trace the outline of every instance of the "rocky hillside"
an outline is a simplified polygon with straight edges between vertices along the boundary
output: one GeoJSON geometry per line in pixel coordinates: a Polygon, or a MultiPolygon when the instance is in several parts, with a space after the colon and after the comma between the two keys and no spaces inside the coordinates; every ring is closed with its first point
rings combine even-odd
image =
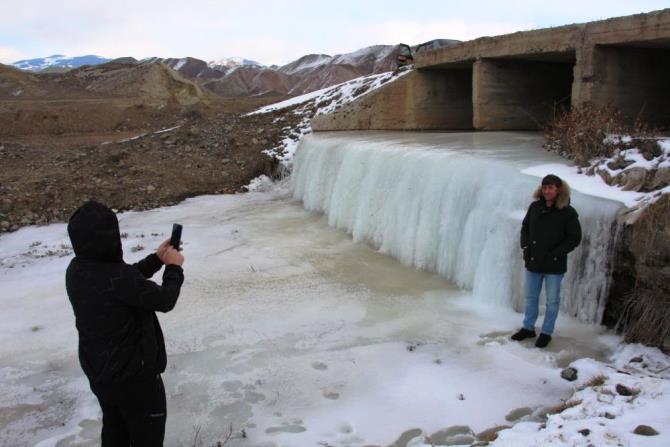
{"type": "MultiPolygon", "coordinates": [[[[103,65],[108,66],[128,65],[151,66],[161,63],[169,67],[204,90],[225,97],[243,97],[247,96],[262,97],[294,96],[325,88],[363,76],[391,71],[396,67],[397,56],[402,50],[402,45],[373,45],[350,53],[338,54],[333,56],[324,54],[311,54],[303,56],[283,66],[266,66],[251,60],[240,58],[229,58],[209,62],[191,57],[179,58],[151,58],[139,61],[132,58],[116,59],[103,65]]],[[[456,44],[455,40],[437,39],[411,48],[413,52],[456,44]]],[[[100,65],[80,68],[81,73],[93,73],[100,65]]],[[[22,64],[23,68],[52,66],[45,63],[41,64],[22,64]]],[[[67,73],[77,72],[76,68],[67,73]]]]}
{"type": "Polygon", "coordinates": [[[187,105],[198,102],[202,96],[202,92],[199,86],[176,72],[157,62],[146,64],[124,64],[116,62],[74,70],[63,75],[60,82],[66,83],[71,81],[73,85],[79,84],[86,90],[104,95],[143,98],[145,103],[156,105],[174,104],[187,105]]]}
{"type": "Polygon", "coordinates": [[[132,98],[152,104],[176,103],[181,104],[192,104],[200,100],[203,93],[199,86],[175,71],[158,62],[144,64],[126,63],[113,61],[95,66],[85,66],[62,73],[31,73],[0,64],[0,100],[57,100],[72,100],[116,97],[132,98]]]}
{"type": "Polygon", "coordinates": [[[35,73],[22,71],[12,67],[0,65],[0,137],[13,137],[48,134],[57,135],[77,132],[111,132],[154,128],[157,121],[162,122],[179,109],[192,106],[208,96],[197,84],[161,63],[140,64],[132,63],[110,62],[102,65],[80,67],[64,73],[35,73]]]}
{"type": "MultiPolygon", "coordinates": [[[[232,69],[218,66],[214,67],[196,59],[189,58],[185,63],[183,59],[169,59],[163,61],[181,73],[199,83],[203,88],[221,96],[237,97],[244,96],[294,96],[325,88],[363,76],[391,71],[396,67],[396,60],[401,49],[401,45],[375,45],[349,53],[335,55],[315,54],[306,55],[281,67],[266,67],[250,64],[237,66],[232,69]],[[219,71],[220,75],[214,72],[219,71]]],[[[453,40],[440,39],[413,47],[413,51],[420,51],[429,48],[451,45],[458,42],[453,40]]]]}

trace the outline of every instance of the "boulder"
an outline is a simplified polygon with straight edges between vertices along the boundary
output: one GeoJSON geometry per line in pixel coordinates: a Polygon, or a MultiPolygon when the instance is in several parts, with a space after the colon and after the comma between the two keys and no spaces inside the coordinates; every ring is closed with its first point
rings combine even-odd
{"type": "Polygon", "coordinates": [[[655,436],[659,434],[660,433],[653,428],[647,425],[638,425],[633,432],[635,434],[643,436],[655,436]]]}
{"type": "Polygon", "coordinates": [[[578,377],[578,370],[572,367],[569,367],[564,369],[561,372],[561,378],[562,378],[568,381],[575,381],[578,377]]]}
{"type": "Polygon", "coordinates": [[[640,191],[646,183],[647,175],[649,171],[641,167],[635,167],[628,169],[616,176],[616,183],[624,188],[622,190],[629,191],[640,191]]]}
{"type": "Polygon", "coordinates": [[[624,396],[631,396],[638,393],[636,393],[630,388],[626,386],[621,384],[617,384],[616,386],[616,390],[619,395],[624,396]]]}

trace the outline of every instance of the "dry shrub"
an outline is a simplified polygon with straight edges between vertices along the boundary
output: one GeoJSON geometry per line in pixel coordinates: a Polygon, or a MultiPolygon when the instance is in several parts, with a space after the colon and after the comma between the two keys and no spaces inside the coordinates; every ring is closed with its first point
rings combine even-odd
{"type": "Polygon", "coordinates": [[[626,302],[621,320],[626,343],[641,343],[646,345],[663,347],[664,343],[670,342],[670,297],[660,290],[639,289],[635,288],[626,298],[626,302]]]}
{"type": "Polygon", "coordinates": [[[553,407],[550,407],[545,410],[545,417],[553,414],[559,414],[568,409],[580,405],[582,402],[582,400],[569,400],[563,402],[560,404],[553,407]]]}
{"type": "Polygon", "coordinates": [[[600,374],[593,377],[583,384],[579,389],[579,390],[583,390],[587,388],[592,387],[602,386],[607,380],[607,376],[602,374],[600,374]]]}
{"type": "MultiPolygon", "coordinates": [[[[546,125],[544,131],[546,142],[544,147],[574,160],[581,166],[588,166],[591,159],[601,157],[611,157],[620,149],[630,148],[634,145],[640,145],[640,140],[658,133],[657,129],[638,118],[632,123],[626,119],[619,109],[611,105],[599,106],[588,102],[558,114],[546,125]],[[617,142],[607,139],[607,135],[629,135],[637,138],[629,143],[617,142]]],[[[656,141],[648,141],[649,151],[658,151],[656,141]]]]}
{"type": "Polygon", "coordinates": [[[648,208],[646,212],[637,222],[632,236],[632,247],[639,264],[636,281],[631,291],[625,296],[623,310],[617,326],[624,332],[626,341],[661,347],[666,350],[670,347],[670,298],[667,268],[670,263],[670,231],[668,223],[670,219],[670,197],[666,195],[648,208]]]}
{"type": "Polygon", "coordinates": [[[371,83],[372,82],[367,82],[358,87],[357,89],[353,91],[352,96],[355,98],[365,93],[370,89],[371,83]]]}

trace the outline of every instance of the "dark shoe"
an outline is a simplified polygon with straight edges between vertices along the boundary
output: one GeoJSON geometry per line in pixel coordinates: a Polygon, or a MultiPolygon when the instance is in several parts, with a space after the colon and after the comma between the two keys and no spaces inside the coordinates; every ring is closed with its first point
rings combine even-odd
{"type": "Polygon", "coordinates": [[[544,348],[548,345],[551,340],[551,336],[544,333],[541,333],[535,344],[536,347],[540,348],[544,348]]]}
{"type": "Polygon", "coordinates": [[[535,331],[523,328],[511,336],[511,339],[517,341],[521,341],[528,338],[534,338],[536,335],[535,331]]]}

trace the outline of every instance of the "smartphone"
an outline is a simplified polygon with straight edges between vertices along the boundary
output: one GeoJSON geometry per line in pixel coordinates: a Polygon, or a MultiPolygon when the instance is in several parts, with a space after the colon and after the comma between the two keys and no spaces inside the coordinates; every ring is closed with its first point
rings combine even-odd
{"type": "Polygon", "coordinates": [[[180,245],[181,241],[182,229],[182,225],[175,223],[173,225],[170,244],[177,250],[179,250],[180,245]]]}

